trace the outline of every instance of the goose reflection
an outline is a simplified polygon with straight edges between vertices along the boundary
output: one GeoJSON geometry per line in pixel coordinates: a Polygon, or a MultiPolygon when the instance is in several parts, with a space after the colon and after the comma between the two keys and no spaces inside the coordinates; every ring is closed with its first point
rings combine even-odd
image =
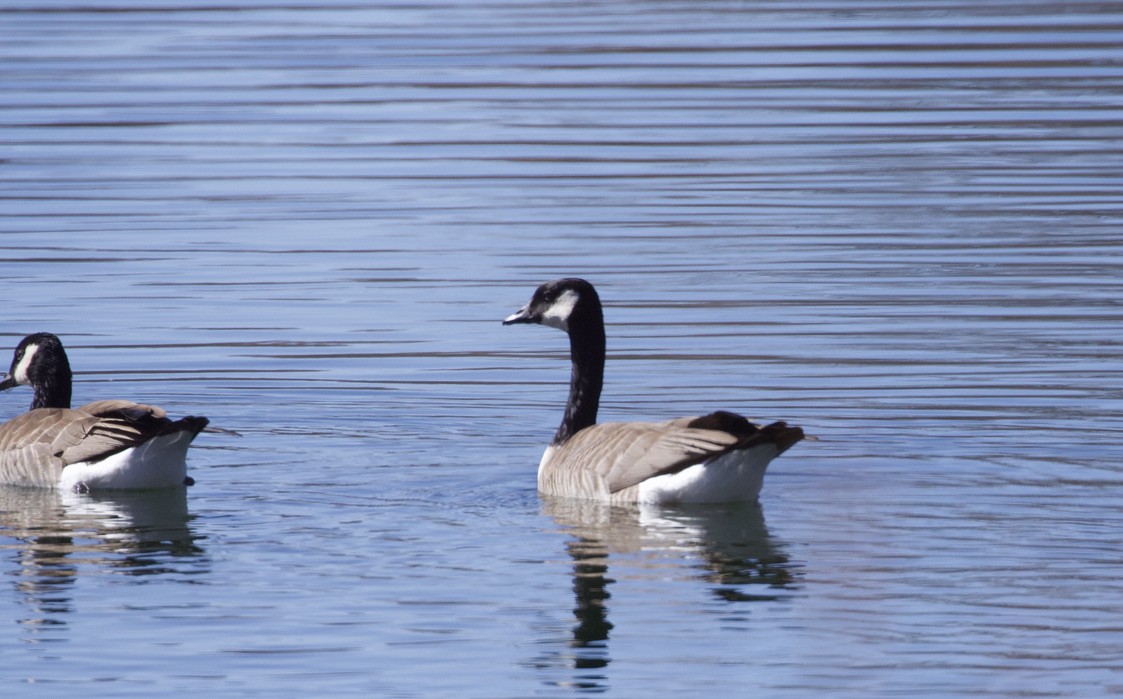
{"type": "Polygon", "coordinates": [[[694,506],[612,506],[597,502],[543,497],[543,509],[571,538],[565,545],[571,559],[576,622],[566,651],[560,653],[577,673],[570,685],[583,691],[600,692],[607,690],[607,668],[610,664],[609,639],[614,626],[609,619],[610,587],[618,581],[609,575],[609,560],[616,555],[632,559],[617,565],[639,575],[651,564],[661,558],[681,567],[686,560],[685,577],[698,580],[714,599],[724,603],[765,602],[787,597],[797,581],[794,570],[782,546],[769,535],[760,505],[753,503],[694,506]],[[635,554],[644,557],[636,569],[635,554]]]}
{"type": "Polygon", "coordinates": [[[74,608],[71,589],[83,571],[113,572],[128,575],[152,575],[180,570],[177,561],[183,561],[196,571],[205,557],[190,529],[185,488],[103,494],[82,494],[52,490],[0,486],[0,546],[9,562],[18,598],[27,610],[19,623],[30,634],[37,635],[65,627],[74,608]]]}

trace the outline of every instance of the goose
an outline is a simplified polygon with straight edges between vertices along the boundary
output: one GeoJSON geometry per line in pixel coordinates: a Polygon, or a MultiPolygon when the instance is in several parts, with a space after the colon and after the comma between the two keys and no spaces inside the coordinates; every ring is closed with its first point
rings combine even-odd
{"type": "Polygon", "coordinates": [[[208,423],[207,417],[189,416],[173,422],[160,407],[120,400],[99,400],[71,410],[72,374],[67,356],[60,339],[51,333],[38,333],[26,336],[17,346],[9,372],[0,381],[0,391],[28,384],[35,390],[30,410],[0,425],[0,484],[55,488],[85,492],[104,489],[136,489],[191,485],[194,481],[186,475],[186,452],[193,439],[208,423]]]}
{"type": "Polygon", "coordinates": [[[539,324],[560,329],[569,335],[572,368],[569,398],[562,422],[540,461],[537,478],[538,489],[542,494],[605,501],[616,504],[757,501],[765,471],[771,460],[805,437],[801,429],[779,421],[762,427],[733,412],[719,411],[701,416],[683,417],[662,422],[596,422],[605,364],[605,331],[601,301],[592,284],[581,278],[564,278],[541,284],[525,306],[502,321],[504,325],[539,324]]]}

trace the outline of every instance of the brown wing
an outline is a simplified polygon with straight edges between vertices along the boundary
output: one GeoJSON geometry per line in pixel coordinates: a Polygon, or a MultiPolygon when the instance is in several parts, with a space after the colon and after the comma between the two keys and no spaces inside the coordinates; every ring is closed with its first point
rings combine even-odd
{"type": "Polygon", "coordinates": [[[700,418],[682,418],[658,423],[602,423],[583,429],[559,448],[550,466],[564,472],[589,469],[593,471],[611,492],[616,492],[660,474],[674,472],[724,452],[737,445],[743,437],[723,430],[694,426],[700,418]]]}
{"type": "Polygon", "coordinates": [[[166,412],[160,407],[137,403],[131,401],[111,399],[96,401],[81,406],[76,410],[100,417],[113,417],[127,419],[135,421],[152,420],[167,420],[166,412]]]}
{"type": "Polygon", "coordinates": [[[0,481],[10,484],[44,486],[48,487],[56,485],[63,468],[70,464],[100,459],[141,443],[156,435],[183,427],[168,419],[161,408],[126,401],[106,400],[88,404],[78,409],[40,409],[29,411],[0,426],[0,481]]]}
{"type": "Polygon", "coordinates": [[[188,431],[192,433],[192,439],[210,423],[207,418],[199,416],[188,416],[174,421],[167,417],[166,411],[160,407],[123,400],[103,400],[90,403],[78,408],[79,411],[86,412],[107,420],[123,422],[143,435],[143,441],[153,437],[177,431],[188,431]]]}
{"type": "Polygon", "coordinates": [[[99,439],[87,449],[79,448],[90,434],[97,429],[100,419],[87,413],[68,409],[37,409],[22,414],[0,426],[0,475],[5,483],[21,485],[52,486],[56,484],[64,466],[107,451],[111,453],[124,447],[109,434],[99,439]]]}
{"type": "Polygon", "coordinates": [[[59,454],[65,465],[100,459],[141,443],[151,438],[151,432],[141,429],[138,425],[126,420],[94,416],[95,421],[82,437],[62,450],[59,454]]]}

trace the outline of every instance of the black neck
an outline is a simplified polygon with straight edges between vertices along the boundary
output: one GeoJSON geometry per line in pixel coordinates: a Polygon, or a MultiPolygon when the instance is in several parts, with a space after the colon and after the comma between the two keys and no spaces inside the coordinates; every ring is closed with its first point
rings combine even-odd
{"type": "Polygon", "coordinates": [[[72,393],[72,373],[67,356],[57,338],[53,336],[44,336],[39,341],[39,346],[34,360],[28,370],[28,379],[35,392],[31,409],[44,408],[70,408],[72,393]]]}
{"type": "Polygon", "coordinates": [[[71,380],[71,374],[68,367],[65,371],[34,384],[34,398],[31,406],[32,410],[40,408],[70,408],[72,391],[71,380]]]}
{"type": "Polygon", "coordinates": [[[572,367],[570,393],[564,417],[553,440],[553,444],[561,444],[579,431],[596,423],[599,401],[603,385],[603,376],[606,352],[606,344],[602,311],[597,303],[596,308],[584,309],[581,313],[575,312],[569,320],[569,331],[572,367]]]}

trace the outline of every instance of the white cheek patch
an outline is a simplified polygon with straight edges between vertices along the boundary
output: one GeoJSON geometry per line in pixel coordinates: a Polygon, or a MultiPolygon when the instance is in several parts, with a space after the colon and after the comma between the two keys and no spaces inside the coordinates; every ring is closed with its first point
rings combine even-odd
{"type": "Polygon", "coordinates": [[[568,320],[573,311],[576,304],[579,299],[578,292],[571,290],[566,290],[559,297],[546,311],[542,317],[542,324],[568,332],[568,320]]]}
{"type": "Polygon", "coordinates": [[[22,356],[12,373],[12,377],[19,385],[26,385],[29,383],[28,372],[34,357],[39,349],[38,344],[31,344],[26,347],[22,356]]]}

